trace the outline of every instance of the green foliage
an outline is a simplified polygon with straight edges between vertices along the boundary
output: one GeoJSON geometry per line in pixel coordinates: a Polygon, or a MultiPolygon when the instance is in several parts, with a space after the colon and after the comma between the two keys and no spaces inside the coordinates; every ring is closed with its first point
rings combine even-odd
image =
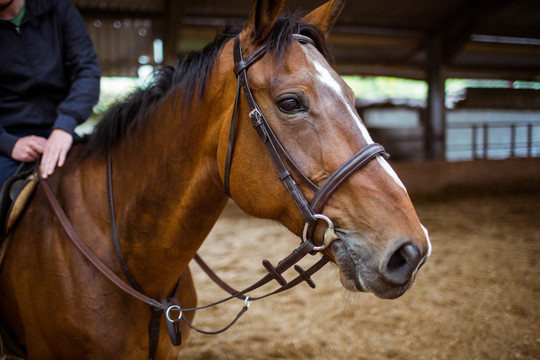
{"type": "Polygon", "coordinates": [[[382,100],[394,98],[407,98],[421,100],[426,99],[427,95],[427,85],[424,81],[389,77],[371,77],[349,76],[343,76],[343,78],[347,84],[351,87],[357,98],[360,98],[366,100],[382,100]]]}

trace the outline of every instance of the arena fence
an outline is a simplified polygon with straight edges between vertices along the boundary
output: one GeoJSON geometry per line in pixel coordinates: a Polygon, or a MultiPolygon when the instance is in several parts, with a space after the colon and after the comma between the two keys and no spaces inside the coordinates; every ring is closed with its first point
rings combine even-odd
{"type": "Polygon", "coordinates": [[[473,122],[465,123],[463,122],[447,124],[446,140],[446,152],[447,160],[453,161],[458,160],[483,159],[498,159],[520,157],[536,157],[540,156],[540,122],[536,121],[528,122],[519,121],[515,122],[511,121],[499,121],[495,122],[483,123],[473,122]]]}

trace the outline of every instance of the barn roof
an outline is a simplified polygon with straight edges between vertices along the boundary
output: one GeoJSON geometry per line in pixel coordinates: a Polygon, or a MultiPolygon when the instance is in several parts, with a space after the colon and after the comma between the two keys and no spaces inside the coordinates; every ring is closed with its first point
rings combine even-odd
{"type": "MultiPolygon", "coordinates": [[[[438,57],[444,77],[498,78],[513,80],[540,80],[540,0],[374,0],[348,0],[329,40],[334,50],[337,70],[342,74],[385,75],[425,79],[427,66],[433,53],[438,57]]],[[[71,0],[83,14],[98,52],[104,75],[134,75],[141,62],[155,63],[152,44],[156,38],[162,39],[166,58],[170,61],[180,53],[200,48],[215,37],[217,29],[226,25],[243,23],[252,7],[253,1],[227,0],[200,0],[194,1],[160,0],[71,0]]],[[[293,11],[300,9],[313,9],[325,0],[289,0],[286,6],[293,11]]]]}

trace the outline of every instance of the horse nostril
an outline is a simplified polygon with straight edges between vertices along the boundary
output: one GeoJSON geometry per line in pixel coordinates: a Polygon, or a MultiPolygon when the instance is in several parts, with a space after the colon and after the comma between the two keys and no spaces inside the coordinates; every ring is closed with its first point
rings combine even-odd
{"type": "Polygon", "coordinates": [[[393,251],[390,251],[381,262],[380,271],[384,278],[388,281],[395,284],[400,285],[404,284],[409,281],[410,278],[421,260],[421,256],[419,248],[414,243],[407,242],[393,251]]]}

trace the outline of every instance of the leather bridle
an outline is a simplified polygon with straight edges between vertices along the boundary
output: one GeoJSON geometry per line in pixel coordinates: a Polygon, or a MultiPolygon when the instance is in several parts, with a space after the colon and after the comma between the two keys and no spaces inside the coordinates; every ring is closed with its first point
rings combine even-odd
{"type": "MultiPolygon", "coordinates": [[[[256,131],[263,142],[282,182],[295,203],[303,218],[304,224],[302,236],[302,242],[313,242],[313,236],[318,220],[324,220],[328,225],[321,245],[313,247],[313,251],[320,251],[326,248],[335,240],[339,239],[332,222],[329,218],[321,213],[325,204],[338,187],[357,171],[378,155],[389,157],[382,145],[374,143],[369,144],[361,149],[344,163],[318,187],[298,168],[276,136],[256,101],[249,86],[247,74],[249,67],[262,58],[269,51],[266,45],[261,46],[244,58],[238,35],[234,41],[234,72],[238,79],[238,83],[235,104],[232,117],[224,174],[224,185],[226,194],[230,197],[230,174],[234,149],[237,117],[240,93],[241,88],[250,109],[249,116],[256,131]],[[310,204],[308,202],[294,178],[291,171],[315,194],[310,204]],[[287,164],[291,170],[287,169],[287,164]]],[[[293,39],[303,44],[316,45],[310,37],[298,34],[292,34],[293,39]]]]}
{"type": "MultiPolygon", "coordinates": [[[[274,267],[267,259],[262,262],[268,273],[252,285],[239,291],[226,284],[197,254],[194,259],[209,276],[214,281],[231,295],[230,296],[210,304],[193,308],[183,308],[175,298],[181,279],[177,283],[169,299],[156,300],[146,295],[129,270],[122,255],[116,232],[116,223],[113,198],[111,157],[109,152],[107,156],[107,188],[113,245],[126,282],[106,266],[83,241],[69,220],[47,180],[40,178],[43,190],[54,212],[71,241],[92,264],[98,270],[122,291],[150,306],[152,313],[149,335],[149,359],[153,358],[157,350],[161,313],[165,316],[172,343],[178,346],[181,342],[180,319],[195,330],[207,334],[215,334],[228,330],[248,308],[251,302],[287,290],[303,282],[314,288],[315,286],[311,276],[323,267],[330,260],[325,256],[306,270],[296,264],[307,255],[325,249],[335,240],[339,238],[330,219],[321,213],[325,204],[340,185],[363,166],[379,155],[388,156],[381,145],[372,143],[365,146],[343,164],[318,187],[297,167],[275,135],[253,96],[248,83],[247,69],[268,52],[267,45],[260,46],[244,59],[239,39],[236,36],[234,46],[235,73],[238,79],[238,85],[231,123],[224,175],[224,185],[226,194],[231,196],[229,180],[234,149],[237,116],[241,88],[250,108],[249,116],[256,130],[266,147],[281,180],[293,199],[304,220],[304,226],[301,244],[274,267]],[[244,306],[231,323],[221,330],[215,331],[203,331],[196,328],[181,314],[184,312],[205,309],[235,298],[244,300],[244,306]],[[277,290],[258,297],[246,295],[272,281],[275,280],[281,285],[277,290]],[[313,241],[313,236],[318,219],[327,222],[322,244],[317,247],[313,241]],[[315,194],[312,201],[308,202],[287,167],[315,194]],[[299,275],[289,282],[281,275],[293,266],[299,275]]],[[[314,44],[313,39],[295,33],[292,38],[302,44],[314,44]]]]}

